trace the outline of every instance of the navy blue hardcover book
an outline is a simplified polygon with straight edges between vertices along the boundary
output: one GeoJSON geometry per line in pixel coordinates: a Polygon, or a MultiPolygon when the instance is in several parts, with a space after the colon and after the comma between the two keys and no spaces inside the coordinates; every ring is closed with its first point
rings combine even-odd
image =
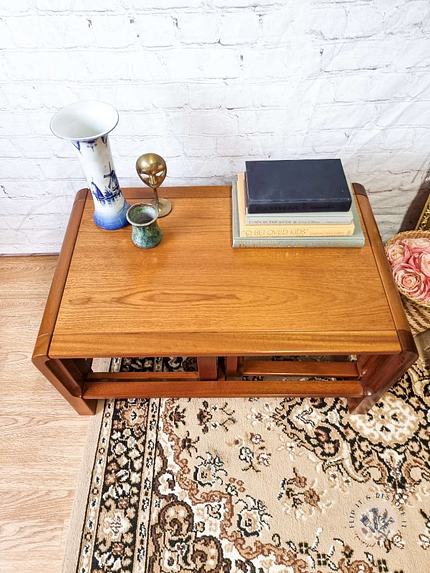
{"type": "Polygon", "coordinates": [[[305,159],[303,160],[276,160],[246,161],[246,184],[249,213],[311,212],[334,211],[348,211],[351,207],[351,196],[340,159],[305,159]]]}

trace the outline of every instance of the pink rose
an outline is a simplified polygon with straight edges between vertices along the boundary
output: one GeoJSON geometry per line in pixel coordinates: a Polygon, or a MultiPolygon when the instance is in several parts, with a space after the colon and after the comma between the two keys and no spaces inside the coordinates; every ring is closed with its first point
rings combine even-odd
{"type": "Polygon", "coordinates": [[[423,252],[413,253],[410,257],[406,264],[411,267],[420,272],[430,278],[430,253],[426,251],[423,252]]]}
{"type": "Polygon", "coordinates": [[[410,252],[409,247],[401,241],[397,241],[388,247],[387,252],[387,257],[390,264],[393,267],[401,263],[405,263],[409,260],[410,252]]]}
{"type": "Polygon", "coordinates": [[[408,247],[411,253],[430,252],[430,239],[424,238],[416,238],[412,239],[405,239],[404,242],[408,247]]]}
{"type": "Polygon", "coordinates": [[[430,252],[423,252],[421,256],[421,272],[427,276],[428,277],[430,277],[430,252]]]}
{"type": "Polygon", "coordinates": [[[428,277],[427,277],[419,271],[404,263],[393,268],[393,273],[396,283],[408,294],[413,298],[424,301],[429,297],[430,293],[429,289],[430,281],[428,277]]]}

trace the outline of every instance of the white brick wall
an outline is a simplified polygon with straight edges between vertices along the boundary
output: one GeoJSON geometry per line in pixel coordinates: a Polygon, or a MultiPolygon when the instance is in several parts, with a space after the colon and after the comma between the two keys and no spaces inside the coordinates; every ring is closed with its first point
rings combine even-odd
{"type": "Polygon", "coordinates": [[[64,105],[82,99],[100,99],[111,103],[120,111],[120,122],[110,138],[119,179],[123,186],[140,185],[134,167],[137,156],[150,150],[165,156],[169,167],[168,185],[229,183],[248,158],[288,158],[341,157],[349,180],[366,185],[384,239],[415,222],[423,198],[430,188],[430,0],[109,0],[0,0],[0,254],[58,252],[75,192],[85,185],[83,173],[71,145],[54,137],[48,128],[52,115],[64,105]]]}

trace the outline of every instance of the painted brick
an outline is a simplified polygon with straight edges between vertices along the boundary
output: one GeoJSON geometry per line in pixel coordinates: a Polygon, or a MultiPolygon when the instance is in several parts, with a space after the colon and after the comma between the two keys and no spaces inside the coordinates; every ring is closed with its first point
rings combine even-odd
{"type": "Polygon", "coordinates": [[[255,43],[259,37],[260,31],[259,16],[253,12],[241,12],[239,13],[224,14],[221,16],[220,39],[220,43],[224,45],[236,45],[246,43],[255,43]]]}
{"type": "Polygon", "coordinates": [[[8,25],[8,21],[3,18],[0,18],[0,49],[2,49],[10,47],[13,43],[12,34],[10,29],[8,25]]]}
{"type": "MultiPolygon", "coordinates": [[[[171,159],[169,168],[170,176],[174,178],[179,177],[189,177],[191,172],[195,178],[201,181],[211,177],[225,177],[226,171],[226,162],[225,158],[215,158],[198,160],[194,158],[182,158],[178,159],[171,159]]],[[[228,177],[231,182],[231,175],[228,177]]]]}
{"type": "Polygon", "coordinates": [[[123,4],[121,0],[104,0],[101,2],[98,0],[74,0],[74,10],[78,12],[82,11],[97,12],[119,12],[123,11],[123,4]]]}
{"type": "Polygon", "coordinates": [[[263,43],[268,45],[272,44],[277,46],[284,41],[288,40],[291,34],[294,20],[294,12],[291,6],[289,5],[284,8],[285,9],[272,11],[262,15],[261,18],[262,33],[263,43]]]}
{"type": "Polygon", "coordinates": [[[430,62],[430,37],[428,36],[424,38],[416,38],[412,43],[410,38],[406,38],[399,41],[397,55],[398,59],[396,63],[399,69],[409,70],[413,68],[422,69],[428,69],[430,62]]]}
{"type": "Polygon", "coordinates": [[[374,123],[380,128],[384,128],[392,125],[410,127],[410,126],[423,127],[425,126],[430,127],[430,106],[428,102],[424,101],[418,102],[381,103],[376,104],[377,112],[377,116],[374,123]]]}
{"type": "Polygon", "coordinates": [[[324,50],[321,66],[324,72],[356,70],[370,70],[387,67],[395,62],[398,49],[398,44],[396,40],[391,38],[382,40],[369,40],[351,41],[347,43],[335,44],[327,46],[324,50]]]}
{"type": "Polygon", "coordinates": [[[10,78],[15,81],[21,81],[37,83],[44,80],[50,83],[57,81],[68,82],[78,82],[80,77],[87,79],[92,71],[91,65],[97,70],[97,66],[102,66],[102,70],[98,71],[97,77],[92,79],[106,78],[109,74],[109,70],[105,62],[110,61],[119,56],[119,54],[112,54],[112,58],[102,57],[100,52],[87,53],[86,51],[67,51],[55,52],[42,51],[36,52],[27,51],[23,52],[9,52],[4,54],[3,59],[8,69],[10,78]]]}
{"type": "Polygon", "coordinates": [[[43,139],[39,137],[22,137],[16,139],[12,145],[20,150],[20,154],[27,158],[50,158],[52,161],[52,143],[50,138],[43,139]]]}
{"type": "Polygon", "coordinates": [[[419,171],[422,167],[427,158],[425,153],[418,154],[401,150],[396,153],[379,152],[376,157],[374,154],[368,155],[363,154],[360,158],[358,165],[358,172],[363,173],[368,173],[370,165],[373,171],[387,171],[393,173],[404,173],[410,171],[419,171]]]}
{"type": "MultiPolygon", "coordinates": [[[[15,142],[10,140],[11,139],[0,138],[0,158],[17,158],[22,156],[22,152],[19,146],[15,142]]],[[[50,149],[50,156],[52,156],[52,152],[50,149]]]]}
{"type": "Polygon", "coordinates": [[[220,41],[220,15],[216,14],[183,14],[178,17],[178,24],[180,40],[185,44],[214,44],[220,41]]]}
{"type": "Polygon", "coordinates": [[[343,129],[342,132],[347,136],[347,142],[345,146],[345,150],[352,150],[359,149],[361,153],[371,152],[378,153],[381,149],[384,138],[384,134],[377,128],[371,126],[359,129],[349,128],[343,129]]]}
{"type": "Polygon", "coordinates": [[[227,109],[239,109],[253,107],[254,103],[254,91],[251,86],[247,85],[240,85],[236,84],[234,85],[227,85],[225,89],[225,93],[224,104],[227,109]]]}
{"type": "Polygon", "coordinates": [[[9,110],[10,108],[10,104],[0,86],[0,110],[9,110]]]}
{"type": "Polygon", "coordinates": [[[278,133],[284,131],[285,121],[285,110],[262,110],[258,111],[237,111],[238,123],[238,130],[240,134],[269,133],[278,133]]]}
{"type": "MultiPolygon", "coordinates": [[[[181,157],[183,154],[183,147],[178,137],[170,136],[161,136],[157,137],[151,137],[150,140],[149,148],[152,152],[157,153],[163,157],[167,159],[175,157],[181,157]]],[[[135,149],[137,150],[136,158],[140,155],[139,148],[135,149]]]]}
{"type": "Polygon", "coordinates": [[[260,83],[248,87],[243,91],[250,94],[253,103],[246,107],[257,106],[255,107],[272,108],[284,108],[288,102],[295,98],[297,87],[294,83],[290,82],[272,81],[268,83],[260,83]]]}
{"type": "Polygon", "coordinates": [[[98,0],[73,0],[73,5],[71,6],[70,0],[57,0],[53,1],[49,0],[32,0],[33,5],[37,10],[45,12],[63,12],[70,13],[71,11],[76,12],[88,11],[91,12],[122,11],[123,9],[121,0],[104,0],[101,2],[98,0]]]}
{"type": "Polygon", "coordinates": [[[216,148],[219,155],[223,157],[230,157],[263,156],[263,151],[261,143],[257,139],[246,136],[229,136],[216,139],[216,148]]]}
{"type": "Polygon", "coordinates": [[[238,77],[240,73],[240,55],[234,50],[226,48],[209,48],[205,47],[200,49],[190,48],[171,51],[163,56],[167,77],[176,80],[184,79],[188,80],[226,79],[238,77]]]}
{"type": "Polygon", "coordinates": [[[29,122],[31,126],[31,132],[36,135],[41,136],[52,136],[50,128],[50,123],[53,113],[42,110],[36,110],[29,115],[29,122]]]}
{"type": "Polygon", "coordinates": [[[27,114],[19,113],[12,114],[8,112],[0,112],[0,136],[4,136],[11,137],[18,135],[22,135],[24,136],[32,132],[27,114]]]}
{"type": "MultiPolygon", "coordinates": [[[[374,72],[371,76],[366,72],[347,74],[346,76],[337,76],[331,77],[331,81],[334,88],[333,99],[335,102],[346,103],[361,101],[366,102],[370,99],[369,95],[370,89],[378,84],[377,76],[377,72],[374,72]]],[[[380,76],[382,76],[384,72],[380,72],[380,76]]],[[[380,81],[383,83],[384,79],[380,81]]]]}
{"type": "Polygon", "coordinates": [[[299,38],[295,44],[291,41],[290,45],[282,49],[265,49],[257,50],[244,47],[242,52],[243,58],[243,75],[244,79],[249,80],[267,81],[269,78],[283,80],[301,80],[311,77],[317,77],[320,72],[320,62],[321,58],[319,49],[310,42],[299,38]],[[293,52],[300,53],[300,57],[290,57],[293,52]]]}
{"type": "Polygon", "coordinates": [[[115,166],[117,164],[119,157],[128,157],[136,159],[140,155],[146,152],[145,150],[149,149],[151,145],[149,136],[133,137],[119,137],[114,133],[110,139],[112,155],[115,159],[115,166]]]}
{"type": "Polygon", "coordinates": [[[135,17],[129,19],[134,22],[135,33],[139,35],[139,41],[142,46],[153,47],[157,47],[170,46],[176,44],[175,23],[174,18],[168,15],[138,15],[135,17]]]}
{"type": "Polygon", "coordinates": [[[14,0],[12,4],[9,0],[0,0],[0,15],[11,14],[15,14],[29,11],[31,7],[30,0],[14,0]]]}
{"type": "Polygon", "coordinates": [[[103,48],[125,48],[138,43],[139,36],[134,21],[134,19],[125,14],[119,15],[111,15],[91,15],[91,18],[86,18],[87,23],[91,22],[88,28],[94,36],[96,45],[103,48]]]}
{"type": "Polygon", "coordinates": [[[146,0],[143,2],[140,0],[127,0],[127,6],[137,11],[147,11],[149,12],[155,10],[184,9],[186,10],[197,9],[204,5],[204,0],[186,0],[188,1],[180,0],[146,0]]]}
{"type": "Polygon", "coordinates": [[[426,1],[419,0],[417,1],[409,1],[403,6],[390,6],[389,3],[385,11],[386,19],[384,23],[388,28],[394,32],[404,31],[408,27],[414,27],[413,32],[415,35],[417,31],[426,26],[430,13],[430,4],[426,1]]]}
{"type": "Polygon", "coordinates": [[[112,134],[112,138],[119,136],[132,136],[142,135],[142,137],[148,137],[156,135],[162,136],[169,132],[169,120],[164,113],[160,111],[154,112],[150,112],[140,111],[142,112],[130,113],[131,112],[121,114],[120,122],[112,134]]]}
{"type": "MultiPolygon", "coordinates": [[[[35,97],[34,102],[39,104],[34,109],[42,107],[51,110],[54,114],[60,107],[81,99],[95,99],[99,98],[98,89],[98,85],[96,88],[83,85],[67,85],[64,83],[57,83],[53,84],[43,83],[30,86],[30,88],[34,88],[35,97]]],[[[24,101],[21,107],[28,109],[32,109],[24,101]]],[[[23,84],[18,85],[20,88],[23,84]]]]}
{"type": "Polygon", "coordinates": [[[319,131],[313,132],[309,132],[303,139],[303,144],[304,148],[309,148],[317,154],[325,153],[339,153],[347,145],[348,137],[344,131],[330,131],[326,132],[319,131]]]}
{"type": "Polygon", "coordinates": [[[373,36],[383,30],[383,27],[385,16],[384,12],[378,9],[378,4],[361,4],[353,6],[347,6],[346,11],[347,15],[346,22],[346,26],[344,30],[344,37],[349,38],[362,38],[368,36],[373,36]]]}
{"type": "Polygon", "coordinates": [[[210,136],[203,137],[201,136],[185,136],[180,138],[183,148],[185,155],[189,157],[209,157],[214,155],[216,150],[216,139],[210,136]]]}
{"type": "Polygon", "coordinates": [[[220,0],[214,0],[214,5],[219,8],[224,8],[228,9],[235,8],[260,8],[266,7],[280,5],[284,4],[283,0],[220,0]]]}
{"type": "Polygon", "coordinates": [[[237,132],[237,125],[236,118],[230,114],[210,110],[204,111],[205,110],[192,112],[185,114],[178,112],[172,113],[169,118],[171,133],[175,133],[179,135],[190,135],[195,136],[199,135],[222,136],[230,135],[237,132]]]}
{"type": "Polygon", "coordinates": [[[151,85],[150,89],[150,93],[152,104],[155,108],[160,108],[168,110],[171,109],[184,107],[188,102],[188,87],[179,83],[167,83],[169,84],[151,85]]]}
{"type": "Polygon", "coordinates": [[[68,215],[66,214],[56,214],[55,218],[51,214],[41,213],[35,213],[31,212],[27,213],[26,217],[20,222],[20,215],[11,215],[5,218],[5,228],[10,227],[8,228],[15,229],[19,223],[19,233],[24,233],[27,231],[31,231],[37,227],[62,230],[67,223],[68,215]]]}
{"type": "MultiPolygon", "coordinates": [[[[356,3],[357,0],[318,0],[319,3],[324,4],[346,4],[350,5],[356,3]]],[[[393,0],[394,2],[397,0],[393,0]]],[[[377,0],[379,1],[381,0],[377,0]]]]}
{"type": "MultiPolygon", "coordinates": [[[[46,195],[39,197],[36,202],[34,197],[30,198],[20,198],[20,213],[45,214],[46,216],[47,212],[50,216],[59,214],[67,216],[69,215],[73,202],[72,197],[58,197],[54,195],[46,195]]],[[[0,213],[8,218],[11,216],[17,216],[16,202],[11,199],[7,200],[0,197],[0,213]]],[[[11,221],[9,219],[9,223],[4,222],[4,228],[6,224],[11,225],[11,221]]]]}
{"type": "Polygon", "coordinates": [[[280,134],[262,134],[258,136],[258,140],[262,147],[262,152],[261,159],[294,159],[307,152],[303,146],[303,134],[290,134],[287,136],[280,134]]]}
{"type": "Polygon", "coordinates": [[[330,40],[342,38],[346,36],[345,31],[347,24],[347,17],[346,12],[343,6],[339,5],[340,6],[327,7],[312,10],[309,19],[309,28],[312,34],[325,40],[330,40]]]}
{"type": "Polygon", "coordinates": [[[331,105],[318,105],[314,108],[310,124],[310,127],[315,130],[319,129],[362,128],[371,126],[374,118],[376,118],[376,107],[370,104],[361,105],[349,104],[333,104],[331,105]]]}
{"type": "Polygon", "coordinates": [[[77,157],[73,158],[64,158],[58,157],[54,159],[56,160],[41,158],[37,160],[36,167],[43,173],[43,177],[47,179],[54,179],[58,180],[75,178],[83,174],[78,158],[77,157]]]}
{"type": "Polygon", "coordinates": [[[18,180],[23,178],[23,173],[25,179],[34,179],[43,180],[43,173],[38,162],[35,162],[29,159],[20,157],[19,162],[13,159],[3,159],[1,168],[2,178],[3,180],[14,179],[18,180]]]}
{"type": "MultiPolygon", "coordinates": [[[[153,109],[151,93],[151,87],[145,84],[127,83],[123,82],[107,89],[111,90],[112,104],[120,111],[128,112],[129,111],[147,111],[153,109]]],[[[110,101],[108,98],[100,98],[106,101],[110,101]]]]}
{"type": "Polygon", "coordinates": [[[49,17],[39,17],[42,38],[44,47],[48,49],[54,49],[61,45],[65,48],[79,48],[95,45],[95,35],[93,26],[87,18],[83,15],[63,14],[65,15],[53,15],[49,17]]]}
{"type": "Polygon", "coordinates": [[[198,83],[190,83],[188,87],[189,99],[189,104],[192,109],[218,109],[226,105],[226,93],[228,89],[224,83],[206,83],[202,84],[198,83]]]}
{"type": "Polygon", "coordinates": [[[374,74],[372,78],[368,78],[368,91],[367,95],[369,100],[375,101],[382,100],[390,100],[409,97],[411,79],[410,74],[405,73],[401,74],[383,73],[378,74],[374,74]]]}
{"type": "Polygon", "coordinates": [[[40,86],[37,87],[33,85],[12,83],[7,82],[0,87],[0,91],[5,101],[6,109],[13,109],[21,111],[26,110],[38,109],[42,107],[43,102],[40,96],[40,86]]]}

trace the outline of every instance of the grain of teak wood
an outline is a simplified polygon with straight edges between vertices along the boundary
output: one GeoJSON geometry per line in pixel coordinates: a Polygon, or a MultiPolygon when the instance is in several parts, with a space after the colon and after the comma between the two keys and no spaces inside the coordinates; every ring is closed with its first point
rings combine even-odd
{"type": "MultiPolygon", "coordinates": [[[[91,196],[83,191],[74,211],[64,245],[65,255],[60,260],[61,272],[47,307],[50,318],[45,353],[52,360],[60,360],[67,391],[78,399],[85,395],[86,367],[78,359],[109,356],[155,356],[186,355],[204,357],[287,354],[350,354],[383,356],[386,372],[384,384],[394,366],[385,363],[385,357],[410,352],[407,359],[403,356],[400,369],[413,358],[414,348],[403,309],[388,268],[378,230],[364,189],[356,184],[355,189],[366,239],[362,249],[231,249],[231,187],[163,188],[163,193],[173,204],[172,213],[160,222],[165,237],[155,249],[139,249],[131,243],[129,227],[112,232],[100,230],[93,223],[91,196]]],[[[152,193],[141,189],[124,189],[125,196],[131,204],[152,193]]],[[[201,359],[202,372],[210,372],[209,380],[219,377],[214,360],[205,362],[201,359]]],[[[206,387],[210,395],[232,395],[233,389],[219,386],[206,387]]],[[[366,393],[378,393],[367,384],[357,397],[356,386],[347,395],[361,401],[366,393]]],[[[193,389],[181,381],[172,392],[177,393],[182,383],[185,395],[192,395],[193,389]]],[[[236,394],[256,391],[236,383],[236,394]]],[[[92,388],[86,397],[101,397],[92,388]]],[[[157,388],[146,384],[147,391],[153,395],[157,388]]],[[[357,375],[366,381],[365,366],[357,375]]],[[[273,393],[279,395],[279,386],[273,386],[273,393]]],[[[193,383],[196,395],[203,394],[193,383]]],[[[130,393],[129,387],[123,386],[124,393],[130,393]]],[[[291,393],[298,396],[297,386],[291,393]]]]}

